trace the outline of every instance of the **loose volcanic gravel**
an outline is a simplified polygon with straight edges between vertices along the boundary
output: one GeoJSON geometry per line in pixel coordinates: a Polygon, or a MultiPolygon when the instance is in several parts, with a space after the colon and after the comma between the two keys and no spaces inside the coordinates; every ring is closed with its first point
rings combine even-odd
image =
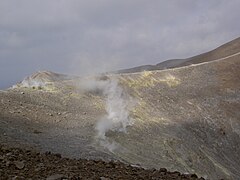
{"type": "Polygon", "coordinates": [[[178,172],[168,172],[164,167],[158,170],[154,169],[144,169],[139,167],[135,167],[118,162],[105,162],[101,160],[92,160],[80,159],[78,160],[74,159],[64,158],[59,154],[52,154],[51,152],[47,152],[43,154],[36,152],[32,150],[25,150],[18,148],[10,148],[4,145],[0,145],[0,179],[30,179],[34,180],[37,179],[55,180],[62,179],[97,179],[101,180],[120,179],[182,179],[186,180],[193,179],[202,179],[204,178],[199,178],[194,174],[181,174],[178,172]]]}

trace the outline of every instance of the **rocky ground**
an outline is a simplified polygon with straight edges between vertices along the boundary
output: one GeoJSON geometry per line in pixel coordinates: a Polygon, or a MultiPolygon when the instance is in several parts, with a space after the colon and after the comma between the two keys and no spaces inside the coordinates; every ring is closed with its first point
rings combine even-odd
{"type": "Polygon", "coordinates": [[[100,160],[96,160],[74,159],[64,158],[59,154],[52,154],[51,152],[47,152],[42,154],[31,150],[25,150],[18,148],[10,148],[6,146],[0,145],[0,175],[1,179],[45,179],[49,180],[66,179],[98,179],[102,180],[115,179],[179,179],[202,179],[204,178],[199,178],[194,174],[181,174],[178,172],[170,172],[163,168],[158,169],[160,170],[152,169],[144,169],[140,167],[135,167],[118,162],[120,161],[112,162],[114,161],[106,162],[100,160]]]}

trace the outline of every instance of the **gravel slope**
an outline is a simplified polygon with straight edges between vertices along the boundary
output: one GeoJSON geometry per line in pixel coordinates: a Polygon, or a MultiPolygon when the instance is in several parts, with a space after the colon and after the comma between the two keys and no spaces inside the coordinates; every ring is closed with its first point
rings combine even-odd
{"type": "Polygon", "coordinates": [[[43,154],[29,150],[25,150],[18,148],[11,148],[4,146],[0,146],[0,176],[2,180],[7,179],[45,179],[49,180],[68,179],[97,179],[101,180],[120,179],[140,179],[144,180],[151,179],[164,179],[169,180],[173,179],[192,180],[202,179],[204,178],[199,178],[194,174],[181,174],[178,172],[168,172],[164,167],[158,170],[154,169],[148,170],[138,167],[134,167],[115,161],[108,162],[79,159],[80,160],[66,158],[62,158],[60,154],[51,154],[51,152],[47,152],[43,154]]]}
{"type": "MultiPolygon", "coordinates": [[[[103,93],[99,90],[83,92],[78,89],[80,79],[75,77],[69,78],[52,73],[41,72],[32,76],[33,80],[38,80],[45,84],[42,88],[18,86],[8,90],[0,92],[0,143],[12,147],[30,148],[42,153],[48,151],[61,154],[65,157],[97,160],[101,159],[105,161],[117,160],[129,164],[137,164],[147,169],[164,167],[171,171],[177,171],[184,173],[196,174],[200,177],[215,179],[237,179],[240,175],[240,163],[239,159],[240,149],[240,70],[240,54],[227,59],[169,70],[102,76],[93,83],[102,83],[110,79],[117,79],[120,87],[135,103],[134,108],[129,109],[129,117],[133,119],[133,123],[126,128],[126,132],[110,130],[105,134],[107,140],[118,147],[114,149],[110,149],[99,142],[97,135],[96,125],[107,113],[105,106],[107,99],[103,93]]],[[[121,100],[117,110],[121,107],[121,100]]]]}

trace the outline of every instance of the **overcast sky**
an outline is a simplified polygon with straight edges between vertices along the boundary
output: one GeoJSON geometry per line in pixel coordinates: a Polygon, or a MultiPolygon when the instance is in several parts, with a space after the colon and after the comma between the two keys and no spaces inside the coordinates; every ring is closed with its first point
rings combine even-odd
{"type": "Polygon", "coordinates": [[[210,0],[206,1],[200,0],[0,0],[0,88],[8,87],[36,71],[43,70],[48,70],[61,73],[78,74],[80,75],[88,73],[121,69],[146,64],[155,64],[167,59],[178,58],[186,58],[215,48],[220,45],[240,36],[240,25],[239,21],[240,13],[239,9],[240,5],[240,0],[210,0]]]}

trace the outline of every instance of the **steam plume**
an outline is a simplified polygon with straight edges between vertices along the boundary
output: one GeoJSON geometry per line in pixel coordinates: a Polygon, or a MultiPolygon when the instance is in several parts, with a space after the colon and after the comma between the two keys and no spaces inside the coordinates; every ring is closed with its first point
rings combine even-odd
{"type": "Polygon", "coordinates": [[[104,89],[104,94],[106,97],[106,107],[107,115],[100,120],[97,124],[96,129],[98,130],[98,134],[100,138],[105,139],[105,135],[107,131],[111,130],[112,131],[126,132],[126,127],[132,123],[131,119],[129,117],[128,107],[131,105],[129,96],[128,96],[118,84],[118,80],[114,80],[110,79],[104,89]]]}
{"type": "Polygon", "coordinates": [[[107,148],[111,151],[115,149],[117,145],[116,144],[115,142],[110,141],[110,140],[106,135],[107,132],[112,131],[118,132],[122,132],[126,133],[126,130],[127,126],[132,125],[133,121],[129,116],[129,111],[134,105],[134,101],[123,89],[119,84],[117,79],[113,77],[107,77],[104,79],[100,79],[96,80],[96,79],[84,82],[82,82],[80,86],[86,91],[90,91],[96,93],[101,93],[105,98],[106,102],[105,106],[107,114],[98,121],[95,128],[97,132],[97,136],[96,136],[99,141],[101,145],[107,148]]]}
{"type": "Polygon", "coordinates": [[[106,98],[106,109],[107,115],[101,119],[100,120],[96,125],[96,129],[98,133],[97,136],[100,141],[101,145],[107,147],[110,151],[114,150],[117,146],[118,145],[114,142],[110,143],[107,137],[106,138],[106,133],[109,131],[125,132],[126,134],[126,127],[132,124],[133,120],[129,118],[129,109],[133,106],[133,102],[132,100],[127,93],[123,91],[123,90],[119,85],[117,80],[115,79],[111,79],[107,81],[106,86],[104,86],[103,92],[106,98]]]}

